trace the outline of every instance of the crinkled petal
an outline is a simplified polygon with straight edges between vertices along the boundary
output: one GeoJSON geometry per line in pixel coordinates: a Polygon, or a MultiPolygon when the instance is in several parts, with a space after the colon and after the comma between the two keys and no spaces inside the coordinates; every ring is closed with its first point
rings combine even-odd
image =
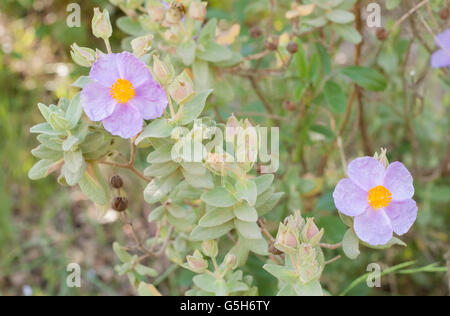
{"type": "Polygon", "coordinates": [[[414,194],[413,179],[410,173],[407,169],[402,163],[398,162],[394,162],[388,166],[385,176],[383,185],[392,193],[392,200],[396,201],[400,201],[412,198],[414,194]]]}
{"type": "Polygon", "coordinates": [[[359,239],[368,244],[375,246],[385,245],[392,239],[393,235],[393,229],[389,218],[383,209],[375,210],[370,207],[369,206],[364,213],[354,218],[354,228],[355,232],[359,239]]]}
{"type": "Polygon", "coordinates": [[[148,81],[154,81],[153,77],[151,73],[144,63],[131,53],[127,52],[122,52],[124,53],[116,54],[116,59],[118,71],[120,78],[130,81],[133,85],[135,89],[141,85],[148,81]]]}
{"type": "Polygon", "coordinates": [[[147,81],[135,90],[136,95],[129,103],[136,107],[140,112],[144,119],[154,119],[162,116],[163,113],[167,106],[168,102],[166,94],[163,88],[155,82],[147,81]]]}
{"type": "Polygon", "coordinates": [[[81,93],[81,103],[87,116],[94,121],[100,121],[110,116],[114,111],[116,107],[117,103],[114,99],[110,96],[109,89],[100,84],[96,82],[92,82],[84,87],[81,93]]]}
{"type": "Polygon", "coordinates": [[[385,168],[381,162],[376,159],[372,157],[362,157],[354,160],[348,165],[348,175],[351,180],[356,184],[360,186],[363,190],[368,191],[372,188],[382,184],[385,172],[385,168]]]}
{"type": "Polygon", "coordinates": [[[449,53],[448,53],[442,49],[440,49],[432,54],[431,59],[431,65],[433,68],[437,68],[450,67],[450,57],[449,53]]]}
{"type": "Polygon", "coordinates": [[[116,58],[116,54],[107,54],[109,55],[104,55],[97,60],[92,67],[90,73],[90,79],[97,82],[105,87],[110,88],[120,77],[117,65],[116,58]]]}
{"type": "Polygon", "coordinates": [[[417,213],[418,209],[415,201],[411,199],[403,201],[390,203],[385,209],[385,213],[389,218],[391,222],[394,232],[399,235],[402,235],[409,231],[409,230],[415,221],[417,217],[417,213]]]}
{"type": "Polygon", "coordinates": [[[333,194],[334,201],[337,209],[342,213],[349,216],[357,216],[363,213],[367,209],[368,205],[368,193],[355,184],[349,179],[343,179],[337,184],[333,194]]]}
{"type": "Polygon", "coordinates": [[[125,139],[131,138],[135,136],[142,130],[143,126],[143,119],[138,109],[132,105],[128,104],[122,105],[117,106],[116,111],[110,116],[103,121],[104,128],[112,134],[121,137],[125,139]]]}
{"type": "Polygon", "coordinates": [[[449,51],[450,51],[450,29],[447,29],[447,30],[437,35],[435,39],[435,43],[438,47],[443,48],[444,48],[449,51]]]}

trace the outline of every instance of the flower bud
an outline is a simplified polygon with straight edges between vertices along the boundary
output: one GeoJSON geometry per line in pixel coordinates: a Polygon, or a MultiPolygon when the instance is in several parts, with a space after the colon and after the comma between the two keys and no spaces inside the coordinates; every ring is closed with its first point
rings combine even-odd
{"type": "Polygon", "coordinates": [[[285,225],[281,223],[280,224],[276,239],[274,246],[282,252],[293,253],[298,244],[298,239],[296,235],[293,230],[290,229],[285,225]]]}
{"type": "Polygon", "coordinates": [[[205,255],[209,257],[214,258],[218,255],[218,246],[216,241],[214,240],[206,240],[202,242],[202,250],[205,255]]]}
{"type": "Polygon", "coordinates": [[[378,28],[376,33],[377,39],[381,41],[385,41],[388,37],[389,36],[389,32],[384,28],[378,28]]]}
{"type": "Polygon", "coordinates": [[[119,189],[123,187],[123,182],[122,178],[118,175],[111,176],[110,183],[113,188],[119,189]]]}
{"type": "Polygon", "coordinates": [[[448,19],[450,16],[450,8],[447,7],[443,8],[443,9],[439,11],[439,15],[440,19],[444,20],[444,21],[448,19]]]}
{"type": "Polygon", "coordinates": [[[124,197],[115,197],[113,200],[111,205],[112,209],[117,210],[115,211],[121,212],[125,211],[128,207],[128,199],[124,197]]]}
{"type": "Polygon", "coordinates": [[[237,259],[235,255],[233,254],[227,254],[224,260],[225,265],[230,268],[234,268],[237,262],[237,259]]]}
{"type": "Polygon", "coordinates": [[[250,36],[253,38],[259,38],[263,33],[260,27],[256,26],[255,26],[251,28],[250,32],[250,36]]]}
{"type": "Polygon", "coordinates": [[[389,166],[389,162],[387,156],[387,149],[383,148],[381,148],[380,154],[376,153],[375,152],[374,158],[378,160],[387,168],[389,166]]]}
{"type": "Polygon", "coordinates": [[[152,44],[153,36],[154,35],[147,35],[145,36],[137,37],[131,41],[131,45],[133,50],[134,55],[138,57],[142,56],[147,53],[150,49],[152,44]]]}
{"type": "Polygon", "coordinates": [[[302,234],[302,238],[305,242],[309,242],[310,244],[314,246],[319,243],[321,238],[322,238],[324,231],[323,229],[319,231],[319,230],[315,224],[313,218],[308,218],[304,227],[303,226],[302,234]]]}
{"type": "Polygon", "coordinates": [[[265,42],[265,46],[267,50],[274,51],[278,49],[279,39],[277,36],[270,36],[265,42]]]}
{"type": "Polygon", "coordinates": [[[195,20],[202,21],[205,19],[207,11],[206,10],[207,4],[209,3],[202,1],[203,2],[198,2],[196,1],[191,4],[189,8],[189,17],[195,20]]]}
{"type": "Polygon", "coordinates": [[[291,112],[295,110],[296,106],[294,102],[289,100],[287,100],[283,102],[283,108],[287,111],[291,112]]]}
{"type": "Polygon", "coordinates": [[[94,11],[94,16],[92,20],[92,29],[93,33],[97,38],[108,39],[111,37],[112,33],[112,28],[109,15],[109,13],[105,8],[102,13],[99,9],[100,8],[95,8],[94,11]]]}
{"type": "Polygon", "coordinates": [[[155,55],[153,58],[154,61],[153,66],[153,74],[155,78],[161,85],[165,86],[171,82],[172,80],[173,75],[169,68],[165,63],[160,60],[158,56],[155,55]]]}
{"type": "Polygon", "coordinates": [[[166,26],[176,25],[180,23],[183,18],[185,14],[185,8],[183,4],[176,1],[174,1],[170,6],[165,15],[165,19],[164,21],[166,26]]]}
{"type": "Polygon", "coordinates": [[[89,48],[83,47],[79,47],[75,42],[71,47],[71,56],[74,62],[79,65],[83,67],[91,67],[95,61],[95,57],[96,55],[95,51],[89,48]]]}
{"type": "Polygon", "coordinates": [[[175,80],[170,84],[168,89],[171,96],[177,103],[182,104],[187,102],[195,95],[194,86],[193,82],[191,78],[188,74],[186,70],[174,79],[175,80]]]}
{"type": "Polygon", "coordinates": [[[208,266],[208,262],[202,257],[201,253],[197,250],[196,249],[194,253],[191,257],[189,254],[186,258],[188,267],[194,272],[198,273],[202,273],[206,270],[208,266]]]}
{"type": "Polygon", "coordinates": [[[299,248],[297,255],[300,260],[297,269],[299,276],[300,280],[305,284],[310,282],[315,279],[319,278],[323,269],[323,260],[318,261],[318,257],[324,254],[318,252],[312,245],[308,244],[302,244],[299,248]]]}
{"type": "Polygon", "coordinates": [[[162,21],[165,15],[166,10],[165,10],[164,6],[160,5],[155,5],[148,8],[148,12],[150,17],[150,21],[153,23],[162,21]]]}
{"type": "Polygon", "coordinates": [[[291,41],[287,46],[287,50],[290,54],[294,54],[298,52],[299,48],[298,44],[295,42],[291,41]]]}

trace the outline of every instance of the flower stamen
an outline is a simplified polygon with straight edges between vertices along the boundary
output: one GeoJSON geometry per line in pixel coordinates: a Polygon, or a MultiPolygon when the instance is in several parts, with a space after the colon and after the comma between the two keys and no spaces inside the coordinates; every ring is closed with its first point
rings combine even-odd
{"type": "Polygon", "coordinates": [[[110,94],[114,100],[115,99],[118,103],[120,103],[124,104],[130,101],[135,95],[135,90],[131,82],[127,80],[123,79],[119,79],[111,86],[110,90],[110,94]]]}
{"type": "Polygon", "coordinates": [[[390,191],[386,188],[385,187],[380,185],[373,188],[368,192],[368,202],[370,206],[374,209],[378,209],[387,207],[390,203],[392,199],[392,195],[390,191]]]}

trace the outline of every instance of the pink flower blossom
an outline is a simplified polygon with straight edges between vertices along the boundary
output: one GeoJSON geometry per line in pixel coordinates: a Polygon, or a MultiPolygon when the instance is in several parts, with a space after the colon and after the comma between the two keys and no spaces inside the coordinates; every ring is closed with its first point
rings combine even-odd
{"type": "Polygon", "coordinates": [[[351,162],[348,167],[348,178],[342,179],[337,185],[333,194],[335,205],[340,212],[348,216],[354,217],[354,230],[359,239],[373,246],[384,245],[390,241],[394,232],[398,235],[402,235],[407,232],[415,221],[417,216],[417,204],[412,198],[414,194],[413,180],[411,175],[404,165],[399,162],[392,163],[387,168],[377,159],[370,157],[360,157],[351,162]]]}
{"type": "Polygon", "coordinates": [[[110,54],[102,56],[92,67],[90,73],[91,82],[83,88],[81,95],[82,105],[87,116],[94,121],[102,121],[104,128],[112,134],[125,138],[131,138],[138,134],[143,129],[143,120],[158,118],[162,115],[168,103],[165,91],[154,79],[145,64],[128,51],[118,54],[110,54]]]}

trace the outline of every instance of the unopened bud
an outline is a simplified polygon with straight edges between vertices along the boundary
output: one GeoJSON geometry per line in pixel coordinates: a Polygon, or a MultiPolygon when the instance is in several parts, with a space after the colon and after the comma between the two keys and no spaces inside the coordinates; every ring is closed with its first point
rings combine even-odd
{"type": "Polygon", "coordinates": [[[302,237],[305,242],[309,242],[310,244],[314,246],[319,243],[321,238],[322,238],[324,231],[323,229],[319,231],[319,230],[315,224],[313,218],[308,218],[302,232],[302,237]]]}
{"type": "Polygon", "coordinates": [[[227,254],[224,260],[224,262],[227,267],[234,268],[237,262],[237,259],[235,255],[233,254],[227,254]]]}
{"type": "Polygon", "coordinates": [[[290,54],[294,54],[298,52],[299,48],[298,44],[295,42],[291,41],[287,46],[287,50],[290,54]]]}
{"type": "Polygon", "coordinates": [[[293,230],[288,228],[287,226],[281,223],[280,224],[276,239],[274,246],[281,251],[289,253],[293,253],[298,244],[298,239],[296,235],[293,230]]]}
{"type": "Polygon", "coordinates": [[[153,74],[155,78],[161,85],[165,86],[171,82],[173,77],[172,73],[167,65],[159,59],[159,57],[155,55],[153,58],[154,61],[153,66],[153,74]]]}
{"type": "Polygon", "coordinates": [[[188,266],[191,270],[197,273],[202,273],[206,270],[208,266],[208,262],[202,257],[201,253],[197,250],[196,249],[194,253],[191,257],[189,254],[186,258],[188,266]]]}
{"type": "Polygon", "coordinates": [[[296,106],[294,102],[288,100],[283,102],[283,107],[285,110],[290,112],[295,110],[296,106]]]}
{"type": "Polygon", "coordinates": [[[111,176],[110,183],[113,188],[119,189],[123,187],[123,182],[122,178],[118,175],[111,176]]]}
{"type": "Polygon", "coordinates": [[[146,35],[144,36],[138,37],[132,40],[131,43],[134,55],[138,57],[142,56],[147,53],[150,49],[152,45],[153,35],[146,35]]]}
{"type": "Polygon", "coordinates": [[[253,38],[259,38],[263,33],[260,27],[256,26],[255,26],[251,28],[250,32],[250,36],[253,38]]]}
{"type": "Polygon", "coordinates": [[[174,79],[175,80],[170,84],[168,89],[171,96],[177,103],[182,104],[188,102],[195,94],[194,86],[193,82],[191,78],[188,74],[186,70],[174,79]]]}
{"type": "Polygon", "coordinates": [[[205,2],[194,2],[190,5],[189,10],[189,17],[195,20],[202,21],[205,19],[207,11],[206,10],[207,4],[209,3],[205,2]]]}
{"type": "Polygon", "coordinates": [[[180,23],[184,15],[186,10],[183,4],[176,1],[173,1],[170,7],[167,11],[165,15],[165,21],[164,21],[166,25],[176,25],[180,23]]]}
{"type": "Polygon", "coordinates": [[[128,199],[124,197],[115,197],[113,200],[111,205],[112,209],[117,210],[115,211],[121,212],[125,211],[128,207],[128,199]]]}
{"type": "Polygon", "coordinates": [[[212,240],[206,240],[202,242],[202,250],[205,255],[209,257],[214,258],[218,255],[218,246],[216,241],[212,240]]]}
{"type": "Polygon", "coordinates": [[[92,29],[93,33],[97,38],[108,39],[111,37],[112,33],[112,28],[109,15],[109,13],[105,8],[102,13],[99,9],[100,8],[95,8],[94,11],[94,16],[92,20],[92,29]]]}
{"type": "Polygon", "coordinates": [[[271,36],[266,40],[265,45],[266,49],[269,50],[274,51],[278,49],[279,39],[277,36],[271,36]]]}
{"type": "Polygon", "coordinates": [[[75,42],[71,47],[71,56],[74,62],[79,65],[83,67],[90,67],[94,64],[96,55],[95,51],[89,48],[83,47],[79,47],[75,42]]]}
{"type": "Polygon", "coordinates": [[[384,28],[379,28],[376,33],[377,39],[381,41],[385,41],[388,37],[389,36],[389,32],[384,28]]]}
{"type": "Polygon", "coordinates": [[[387,149],[383,148],[381,148],[380,153],[375,153],[374,158],[378,160],[387,168],[389,166],[389,162],[387,156],[387,149]]]}
{"type": "Polygon", "coordinates": [[[450,8],[446,7],[439,11],[439,15],[440,19],[445,20],[447,20],[450,16],[450,8]]]}

